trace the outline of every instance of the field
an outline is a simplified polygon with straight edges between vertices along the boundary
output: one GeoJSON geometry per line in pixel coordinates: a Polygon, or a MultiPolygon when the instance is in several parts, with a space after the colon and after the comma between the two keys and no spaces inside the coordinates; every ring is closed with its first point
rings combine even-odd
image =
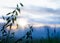
{"type": "MultiPolygon", "coordinates": [[[[21,40],[22,35],[23,37],[29,29],[27,29],[27,28],[23,30],[21,29],[17,29],[17,31],[15,31],[15,34],[13,38],[9,37],[10,38],[5,37],[4,39],[1,35],[2,35],[0,31],[0,43],[60,43],[60,27],[54,27],[44,26],[42,27],[33,27],[32,38],[33,39],[29,39],[23,38],[21,40]]],[[[0,22],[0,30],[2,27],[3,23],[1,24],[0,22]]]]}

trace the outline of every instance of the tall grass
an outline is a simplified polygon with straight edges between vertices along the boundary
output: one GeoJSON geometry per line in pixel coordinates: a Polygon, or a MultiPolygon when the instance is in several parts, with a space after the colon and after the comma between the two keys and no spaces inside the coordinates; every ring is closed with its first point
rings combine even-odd
{"type": "MultiPolygon", "coordinates": [[[[12,32],[11,34],[11,30],[13,25],[17,19],[18,13],[19,12],[20,14],[20,9],[18,3],[16,9],[11,12],[10,12],[6,14],[7,16],[7,17],[6,19],[3,15],[2,17],[4,21],[5,19],[7,21],[3,26],[1,30],[2,34],[2,38],[0,42],[3,43],[10,43],[10,40],[14,38],[14,34],[16,33],[12,32]],[[9,30],[7,30],[7,27],[9,27],[9,30]]],[[[20,4],[23,8],[23,4],[21,3],[20,4]]],[[[18,29],[18,24],[16,24],[16,25],[18,29]]]]}

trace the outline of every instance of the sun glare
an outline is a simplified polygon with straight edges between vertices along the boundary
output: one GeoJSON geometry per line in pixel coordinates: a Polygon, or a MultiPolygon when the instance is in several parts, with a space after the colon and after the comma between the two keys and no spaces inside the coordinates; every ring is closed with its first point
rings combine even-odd
{"type": "MultiPolygon", "coordinates": [[[[23,18],[21,18],[17,19],[17,22],[16,22],[19,26],[20,27],[23,29],[28,25],[28,23],[27,19],[23,18]]],[[[11,27],[12,31],[13,30],[16,30],[17,28],[16,24],[11,27]]],[[[7,27],[9,31],[10,27],[9,27],[7,27]]]]}
{"type": "Polygon", "coordinates": [[[17,24],[18,23],[20,27],[24,28],[28,23],[27,19],[21,18],[17,20],[17,24]]]}

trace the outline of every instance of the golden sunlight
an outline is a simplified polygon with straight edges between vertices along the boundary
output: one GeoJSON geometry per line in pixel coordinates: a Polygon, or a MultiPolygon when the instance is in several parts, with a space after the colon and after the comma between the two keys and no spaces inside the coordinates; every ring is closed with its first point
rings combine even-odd
{"type": "MultiPolygon", "coordinates": [[[[19,26],[19,28],[25,29],[23,28],[27,27],[28,23],[27,19],[23,18],[18,18],[16,22],[15,20],[15,24],[11,27],[12,30],[16,30],[18,28],[16,24],[20,25],[19,26]]],[[[10,27],[7,27],[8,30],[10,30],[10,27]]]]}
{"type": "MultiPolygon", "coordinates": [[[[17,26],[15,25],[11,27],[12,30],[16,30],[17,28],[17,26]]],[[[9,27],[8,25],[7,30],[10,30],[10,26],[9,27]]]]}

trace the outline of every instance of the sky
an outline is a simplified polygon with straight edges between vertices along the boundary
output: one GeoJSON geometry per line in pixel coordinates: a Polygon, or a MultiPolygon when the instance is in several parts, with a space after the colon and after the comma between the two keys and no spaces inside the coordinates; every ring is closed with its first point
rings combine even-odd
{"type": "Polygon", "coordinates": [[[23,3],[24,6],[21,10],[21,16],[26,19],[28,20],[28,22],[34,23],[38,23],[51,24],[60,24],[60,0],[0,0],[0,22],[3,22],[3,20],[1,20],[1,17],[4,16],[9,12],[15,10],[13,9],[17,7],[15,6],[21,2],[22,3],[23,3]]]}

